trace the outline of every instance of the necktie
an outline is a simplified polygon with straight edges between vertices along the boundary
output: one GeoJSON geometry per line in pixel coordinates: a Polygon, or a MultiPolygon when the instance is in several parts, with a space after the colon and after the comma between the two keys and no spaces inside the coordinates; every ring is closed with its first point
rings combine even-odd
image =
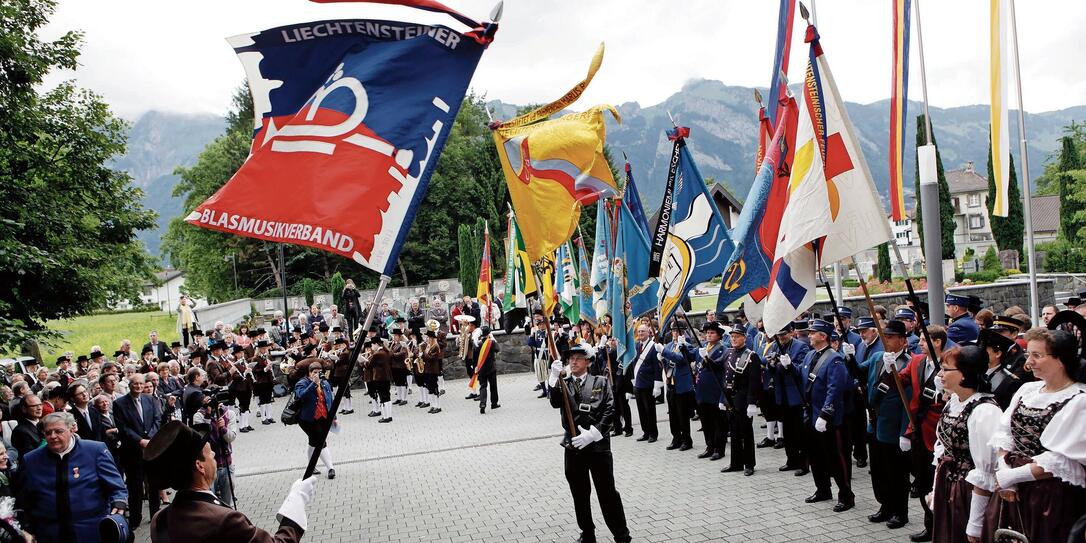
{"type": "Polygon", "coordinates": [[[134,401],[136,409],[141,425],[144,423],[144,418],[142,410],[142,406],[140,400],[137,398],[135,398],[134,401]]]}

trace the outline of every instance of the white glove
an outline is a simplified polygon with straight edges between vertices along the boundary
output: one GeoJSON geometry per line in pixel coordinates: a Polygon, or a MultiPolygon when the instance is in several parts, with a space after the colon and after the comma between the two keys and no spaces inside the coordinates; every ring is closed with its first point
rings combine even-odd
{"type": "Polygon", "coordinates": [[[945,383],[942,377],[938,375],[933,379],[935,391],[936,391],[936,395],[941,397],[945,389],[945,383]]]}
{"type": "Polygon", "coordinates": [[[973,493],[971,499],[968,523],[966,527],[966,536],[981,538],[985,511],[991,496],[984,496],[973,493]]]}
{"type": "Polygon", "coordinates": [[[721,411],[726,411],[727,408],[725,404],[723,403],[718,403],[718,409],[721,411]]]}
{"type": "Polygon", "coordinates": [[[664,389],[664,385],[663,381],[654,381],[653,396],[658,397],[663,394],[664,389]]]}
{"type": "Polygon", "coordinates": [[[779,362],[780,362],[782,366],[786,367],[786,368],[791,366],[792,362],[790,356],[786,354],[782,354],[779,358],[779,362]]]}
{"type": "MultiPolygon", "coordinates": [[[[603,439],[603,436],[599,429],[595,426],[589,426],[587,432],[591,438],[592,442],[597,442],[603,439]]],[[[582,432],[586,429],[581,428],[582,432]]]]}
{"type": "Polygon", "coordinates": [[[631,393],[626,393],[625,396],[627,400],[633,400],[635,399],[635,395],[631,393]]]}
{"type": "Polygon", "coordinates": [[[698,351],[699,355],[703,358],[707,356],[708,352],[707,348],[705,347],[700,347],[698,351]]]}
{"type": "Polygon", "coordinates": [[[686,345],[687,343],[685,336],[680,336],[677,341],[679,345],[686,345]]]}
{"type": "Polygon", "coordinates": [[[307,530],[307,517],[305,508],[311,503],[314,496],[316,483],[318,478],[314,475],[306,479],[299,479],[294,482],[286,498],[278,511],[277,517],[280,522],[285,518],[290,520],[302,528],[303,531],[307,530]]]}
{"type": "Polygon", "coordinates": [[[903,452],[910,452],[912,445],[910,439],[902,435],[899,439],[899,449],[903,452]]]}
{"type": "Polygon", "coordinates": [[[580,427],[580,433],[571,439],[571,443],[578,449],[582,449],[584,448],[593,442],[592,436],[587,429],[580,427]]]}
{"type": "Polygon", "coordinates": [[[753,418],[757,415],[758,411],[757,405],[749,404],[746,410],[746,416],[749,418],[753,418]]]}
{"type": "Polygon", "coordinates": [[[841,345],[842,351],[846,356],[855,355],[855,346],[844,341],[841,345]]]}
{"type": "Polygon", "coordinates": [[[826,432],[828,423],[824,418],[819,417],[815,423],[815,427],[816,431],[821,432],[826,432]]]}
{"type": "Polygon", "coordinates": [[[654,347],[655,351],[659,354],[663,351],[663,345],[659,343],[654,343],[654,347]]]}
{"type": "Polygon", "coordinates": [[[550,375],[548,379],[548,386],[553,387],[556,385],[560,377],[561,372],[563,369],[563,365],[561,360],[555,360],[551,365],[550,371],[550,375]]]}
{"type": "Polygon", "coordinates": [[[883,352],[883,363],[884,361],[883,371],[887,373],[896,370],[896,361],[897,357],[895,353],[883,352]]]}
{"type": "Polygon", "coordinates": [[[1004,467],[1006,463],[1001,463],[1001,467],[996,470],[996,477],[999,488],[1005,490],[1012,490],[1020,483],[1034,481],[1036,478],[1032,471],[1032,464],[1029,464],[1015,468],[1004,467]]]}

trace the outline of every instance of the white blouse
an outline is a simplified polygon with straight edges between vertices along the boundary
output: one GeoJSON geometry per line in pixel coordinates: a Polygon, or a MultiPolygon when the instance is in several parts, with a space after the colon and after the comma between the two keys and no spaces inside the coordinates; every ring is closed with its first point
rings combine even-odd
{"type": "MultiPolygon", "coordinates": [[[[998,406],[990,403],[984,403],[974,408],[967,422],[970,453],[975,467],[966,475],[966,481],[983,490],[993,492],[996,486],[995,469],[997,459],[996,450],[989,444],[998,426],[1002,413],[998,406]]],[[[963,402],[956,394],[951,394],[945,408],[950,416],[957,417],[965,407],[992,394],[976,393],[963,402]]],[[[934,462],[937,466],[939,460],[945,453],[945,447],[937,436],[934,448],[934,462]]]]}
{"type": "Polygon", "coordinates": [[[1013,397],[1008,408],[1001,416],[998,427],[990,442],[993,448],[1009,451],[1013,449],[1010,425],[1012,413],[1020,403],[1039,410],[1077,394],[1071,401],[1055,414],[1041,434],[1041,444],[1047,451],[1033,457],[1035,463],[1049,473],[1067,483],[1081,487],[1086,487],[1086,416],[1086,384],[1075,383],[1057,392],[1042,392],[1044,381],[1034,381],[1022,385],[1013,397]]]}

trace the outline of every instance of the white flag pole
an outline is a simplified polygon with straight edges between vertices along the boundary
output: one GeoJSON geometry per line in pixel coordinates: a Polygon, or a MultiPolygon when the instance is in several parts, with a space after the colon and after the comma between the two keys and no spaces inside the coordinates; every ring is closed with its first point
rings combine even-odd
{"type": "Polygon", "coordinates": [[[1024,112],[1015,11],[1014,0],[1009,0],[1010,25],[1014,50],[1015,76],[1018,100],[1018,112],[1020,143],[1020,161],[1022,165],[1024,208],[1024,222],[1026,237],[1026,246],[1030,296],[1030,320],[1035,324],[1039,323],[1038,291],[1035,252],[1034,232],[1032,223],[1031,186],[1029,172],[1026,135],[1024,121],[1024,112]]]}

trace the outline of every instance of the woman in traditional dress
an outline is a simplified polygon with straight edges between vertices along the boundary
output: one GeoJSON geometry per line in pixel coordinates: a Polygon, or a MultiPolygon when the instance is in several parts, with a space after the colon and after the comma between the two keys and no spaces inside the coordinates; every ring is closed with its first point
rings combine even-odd
{"type": "Polygon", "coordinates": [[[953,348],[944,353],[938,377],[944,390],[951,395],[936,426],[934,452],[936,467],[934,489],[928,500],[933,512],[932,538],[941,543],[978,542],[982,531],[985,508],[996,485],[994,450],[988,445],[1002,413],[992,395],[977,392],[988,364],[988,359],[984,351],[974,345],[960,348],[953,348]]]}
{"type": "Polygon", "coordinates": [[[1023,534],[1033,543],[1065,541],[1074,522],[1086,512],[1086,424],[1086,387],[1082,383],[1082,364],[1078,339],[1066,331],[1035,328],[1026,333],[1028,359],[1027,366],[1039,380],[1022,385],[1015,394],[1008,409],[1004,412],[991,442],[999,458],[996,471],[997,493],[988,503],[982,541],[995,541],[996,529],[1009,527],[1023,534]]]}

